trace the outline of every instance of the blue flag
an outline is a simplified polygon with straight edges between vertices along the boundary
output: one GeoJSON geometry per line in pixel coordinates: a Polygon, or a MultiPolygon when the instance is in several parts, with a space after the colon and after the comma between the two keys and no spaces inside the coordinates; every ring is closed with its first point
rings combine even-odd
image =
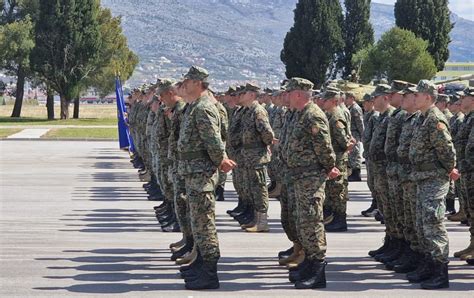
{"type": "Polygon", "coordinates": [[[135,150],[132,139],[130,135],[129,128],[127,124],[126,112],[125,100],[124,102],[123,92],[120,80],[117,76],[116,78],[116,98],[117,106],[118,114],[117,112],[118,121],[118,125],[119,145],[121,149],[126,149],[128,148],[130,152],[134,152],[135,150]]]}

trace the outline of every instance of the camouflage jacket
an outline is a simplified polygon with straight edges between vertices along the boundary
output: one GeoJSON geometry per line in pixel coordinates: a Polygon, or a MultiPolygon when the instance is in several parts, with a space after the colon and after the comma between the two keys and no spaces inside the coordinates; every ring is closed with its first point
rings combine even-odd
{"type": "Polygon", "coordinates": [[[437,107],[433,106],[424,113],[420,115],[410,146],[409,153],[409,158],[414,170],[412,177],[416,180],[422,180],[435,177],[441,177],[445,176],[447,178],[449,174],[455,166],[456,162],[456,155],[448,127],[448,122],[445,116],[437,107]]]}
{"type": "Polygon", "coordinates": [[[179,163],[178,164],[178,173],[181,175],[186,175],[203,172],[215,172],[221,163],[223,159],[227,157],[225,151],[225,146],[222,140],[220,129],[221,125],[219,111],[215,105],[208,96],[202,96],[188,106],[185,113],[184,120],[181,124],[178,142],[177,146],[179,163]]]}
{"type": "Polygon", "coordinates": [[[465,159],[467,158],[466,153],[466,148],[469,138],[469,136],[472,126],[474,126],[474,110],[465,116],[464,120],[460,126],[457,134],[455,140],[455,145],[456,151],[458,158],[458,169],[462,173],[466,173],[467,169],[464,168],[465,164],[465,159]]]}
{"type": "Polygon", "coordinates": [[[179,137],[180,126],[183,121],[185,112],[188,106],[185,102],[180,100],[176,104],[171,110],[170,131],[168,142],[168,150],[167,157],[174,162],[178,161],[177,144],[179,137]]]}
{"type": "MultiPolygon", "coordinates": [[[[474,172],[474,125],[471,125],[471,129],[465,151],[465,158],[462,165],[464,171],[471,174],[471,176],[474,172]]],[[[472,179],[471,181],[468,183],[472,183],[472,179]]]]}
{"type": "Polygon", "coordinates": [[[444,114],[448,121],[450,121],[453,116],[453,114],[447,109],[445,109],[442,113],[444,114]]]}
{"type": "Polygon", "coordinates": [[[168,142],[171,132],[171,109],[167,107],[164,104],[160,106],[157,112],[157,123],[158,121],[157,128],[158,129],[157,136],[157,146],[160,160],[168,160],[168,142]]]}
{"type": "Polygon", "coordinates": [[[351,127],[352,119],[350,110],[347,108],[345,104],[340,104],[339,107],[341,109],[346,120],[347,125],[349,130],[350,133],[352,129],[351,127]]]}
{"type": "Polygon", "coordinates": [[[276,107],[274,112],[273,117],[271,124],[273,130],[275,135],[275,138],[279,139],[283,125],[284,121],[285,114],[286,112],[286,108],[282,107],[276,107]]]}
{"type": "Polygon", "coordinates": [[[355,101],[354,103],[349,109],[351,116],[351,133],[354,138],[359,141],[363,138],[362,137],[364,130],[364,124],[363,113],[361,108],[355,101]]]}
{"type": "Polygon", "coordinates": [[[456,137],[461,125],[462,125],[465,116],[464,115],[462,112],[459,112],[454,115],[449,120],[450,129],[453,140],[456,140],[456,137]]]}
{"type": "Polygon", "coordinates": [[[151,130],[150,137],[149,148],[150,152],[154,155],[157,155],[158,153],[158,135],[159,127],[158,129],[159,123],[158,118],[155,112],[151,111],[150,114],[154,114],[154,120],[152,125],[150,129],[151,130]]]}
{"type": "Polygon", "coordinates": [[[362,136],[363,150],[364,148],[363,156],[366,160],[368,157],[368,155],[373,132],[375,128],[375,124],[377,121],[379,113],[375,110],[364,114],[364,131],[362,136]]]}
{"type": "Polygon", "coordinates": [[[236,107],[233,112],[231,117],[228,134],[227,144],[227,151],[230,157],[238,163],[242,162],[241,156],[242,138],[242,118],[247,108],[243,107],[236,107]]]}
{"type": "Polygon", "coordinates": [[[336,107],[332,112],[327,113],[328,117],[331,139],[332,144],[338,160],[343,160],[347,158],[348,154],[347,150],[349,146],[351,138],[350,129],[345,116],[343,112],[340,108],[336,107]]]}
{"type": "Polygon", "coordinates": [[[216,104],[216,106],[219,112],[221,127],[220,126],[222,141],[223,139],[224,144],[226,143],[228,134],[229,122],[227,111],[223,104],[217,101],[216,104]]]}
{"type": "Polygon", "coordinates": [[[385,154],[389,162],[397,162],[398,160],[397,153],[397,149],[399,144],[399,140],[403,124],[406,117],[407,112],[398,107],[390,116],[388,119],[388,123],[385,142],[384,149],[385,154]]]}
{"type": "Polygon", "coordinates": [[[292,153],[286,155],[286,162],[289,172],[292,176],[296,176],[305,174],[314,175],[320,175],[329,172],[335,165],[335,154],[332,147],[330,130],[328,121],[323,111],[315,104],[310,102],[302,111],[298,113],[298,117],[294,119],[294,125],[287,139],[287,150],[292,153]]]}
{"type": "Polygon", "coordinates": [[[156,114],[150,110],[148,110],[146,116],[147,114],[145,130],[145,135],[148,145],[151,140],[151,137],[153,133],[152,131],[153,129],[153,125],[155,121],[155,118],[156,114]]]}
{"type": "Polygon", "coordinates": [[[286,161],[291,153],[288,148],[288,142],[289,136],[291,133],[298,117],[299,112],[294,110],[288,110],[286,114],[285,115],[284,122],[281,131],[279,141],[279,151],[278,149],[279,159],[284,163],[280,166],[286,166],[286,161]]]}
{"type": "Polygon", "coordinates": [[[273,131],[270,125],[267,112],[262,106],[255,101],[247,109],[242,118],[242,145],[241,152],[246,165],[251,166],[257,166],[270,162],[270,155],[268,151],[268,146],[271,145],[274,137],[273,131]]]}
{"type": "Polygon", "coordinates": [[[378,116],[372,136],[369,148],[369,152],[368,155],[370,160],[377,162],[383,162],[387,160],[384,149],[388,124],[390,115],[394,112],[395,108],[391,106],[383,113],[378,116]]]}
{"type": "Polygon", "coordinates": [[[399,172],[399,176],[402,182],[408,181],[413,168],[410,162],[409,157],[409,152],[411,140],[413,136],[418,120],[420,113],[418,111],[412,114],[406,114],[405,117],[400,135],[399,142],[398,140],[397,154],[400,164],[399,172]]]}

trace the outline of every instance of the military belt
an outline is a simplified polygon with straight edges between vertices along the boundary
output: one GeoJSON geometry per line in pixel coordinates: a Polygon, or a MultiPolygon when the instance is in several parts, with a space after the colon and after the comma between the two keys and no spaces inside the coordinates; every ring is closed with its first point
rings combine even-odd
{"type": "Polygon", "coordinates": [[[314,172],[314,173],[321,172],[321,167],[312,165],[313,166],[309,166],[303,167],[305,166],[300,167],[288,168],[288,174],[292,176],[303,174],[303,173],[314,172]]]}
{"type": "Polygon", "coordinates": [[[441,169],[443,168],[441,164],[438,162],[434,162],[430,163],[426,163],[418,164],[414,165],[414,170],[417,171],[433,171],[441,168],[441,169]]]}
{"type": "Polygon", "coordinates": [[[266,148],[267,144],[266,146],[263,142],[253,142],[255,143],[242,144],[242,148],[245,149],[251,149],[266,148]]]}
{"type": "Polygon", "coordinates": [[[179,160],[191,160],[205,158],[209,158],[207,151],[203,150],[199,151],[195,151],[178,153],[179,160]]]}

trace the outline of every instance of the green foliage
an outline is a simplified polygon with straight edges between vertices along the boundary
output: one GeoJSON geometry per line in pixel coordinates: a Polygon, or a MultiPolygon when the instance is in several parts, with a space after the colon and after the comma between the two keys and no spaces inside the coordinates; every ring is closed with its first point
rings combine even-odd
{"type": "Polygon", "coordinates": [[[431,79],[436,73],[436,67],[433,59],[427,51],[428,43],[424,40],[415,36],[413,32],[395,27],[385,33],[374,47],[363,49],[356,53],[353,59],[353,63],[361,63],[362,65],[360,77],[363,82],[369,82],[374,76],[380,78],[385,77],[390,80],[404,80],[409,82],[416,83],[422,79],[431,79]]]}
{"type": "Polygon", "coordinates": [[[351,71],[357,68],[359,64],[352,64],[352,56],[358,51],[374,43],[374,31],[370,21],[370,8],[371,0],[344,0],[346,11],[343,30],[345,45],[343,64],[343,74],[346,78],[351,72],[351,71]]]}
{"type": "Polygon", "coordinates": [[[115,87],[115,82],[114,77],[118,73],[124,81],[130,78],[138,62],[138,57],[128,47],[127,40],[122,30],[120,17],[113,17],[109,9],[101,9],[98,20],[100,25],[100,29],[102,41],[102,46],[99,52],[96,66],[94,71],[92,71],[85,83],[88,86],[96,87],[100,97],[104,97],[114,91],[115,87]]]}
{"type": "Polygon", "coordinates": [[[99,0],[60,0],[54,1],[40,0],[38,18],[35,29],[35,39],[36,45],[31,54],[31,63],[33,67],[47,84],[60,95],[62,102],[61,119],[68,118],[68,105],[71,100],[79,95],[84,79],[95,69],[101,46],[101,37],[98,19],[99,9],[99,0]]]}
{"type": "Polygon", "coordinates": [[[28,17],[23,20],[0,26],[0,68],[6,70],[9,75],[16,76],[19,69],[23,68],[24,72],[28,72],[26,70],[29,66],[29,55],[34,46],[33,31],[33,24],[30,18],[28,17]]]}
{"type": "Polygon", "coordinates": [[[310,80],[319,86],[327,79],[329,73],[334,73],[334,63],[337,57],[341,55],[344,45],[341,28],[343,20],[342,10],[338,0],[299,0],[294,11],[294,25],[287,34],[284,41],[284,45],[281,55],[281,60],[286,66],[286,75],[288,78],[293,77],[302,77],[310,80]]]}
{"type": "Polygon", "coordinates": [[[396,25],[401,28],[409,30],[415,33],[415,35],[428,41],[428,50],[435,61],[436,66],[438,70],[442,70],[449,57],[449,51],[448,46],[451,41],[449,35],[453,25],[450,20],[450,12],[448,6],[448,0],[398,0],[395,5],[395,9],[396,25]]]}

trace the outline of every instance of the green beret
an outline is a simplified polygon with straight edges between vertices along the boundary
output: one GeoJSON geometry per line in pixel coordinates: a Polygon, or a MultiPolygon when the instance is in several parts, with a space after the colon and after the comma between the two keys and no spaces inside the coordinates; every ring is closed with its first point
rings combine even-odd
{"type": "Polygon", "coordinates": [[[435,96],[438,94],[436,85],[432,82],[428,80],[421,80],[418,84],[416,88],[418,93],[426,93],[435,96]]]}
{"type": "Polygon", "coordinates": [[[287,92],[296,90],[307,91],[312,91],[312,89],[314,86],[314,84],[310,81],[306,79],[302,78],[294,77],[289,80],[288,85],[286,89],[287,92]]]}
{"type": "Polygon", "coordinates": [[[391,86],[386,84],[378,84],[376,87],[375,91],[370,95],[375,98],[376,97],[390,94],[391,92],[391,86]]]}
{"type": "Polygon", "coordinates": [[[176,82],[174,79],[166,78],[167,79],[163,79],[157,82],[156,87],[157,88],[156,93],[159,94],[160,94],[169,90],[175,86],[176,86],[176,82]]]}
{"type": "Polygon", "coordinates": [[[192,66],[184,77],[185,80],[194,80],[206,82],[209,76],[209,74],[207,70],[201,67],[197,66],[192,66]]]}

